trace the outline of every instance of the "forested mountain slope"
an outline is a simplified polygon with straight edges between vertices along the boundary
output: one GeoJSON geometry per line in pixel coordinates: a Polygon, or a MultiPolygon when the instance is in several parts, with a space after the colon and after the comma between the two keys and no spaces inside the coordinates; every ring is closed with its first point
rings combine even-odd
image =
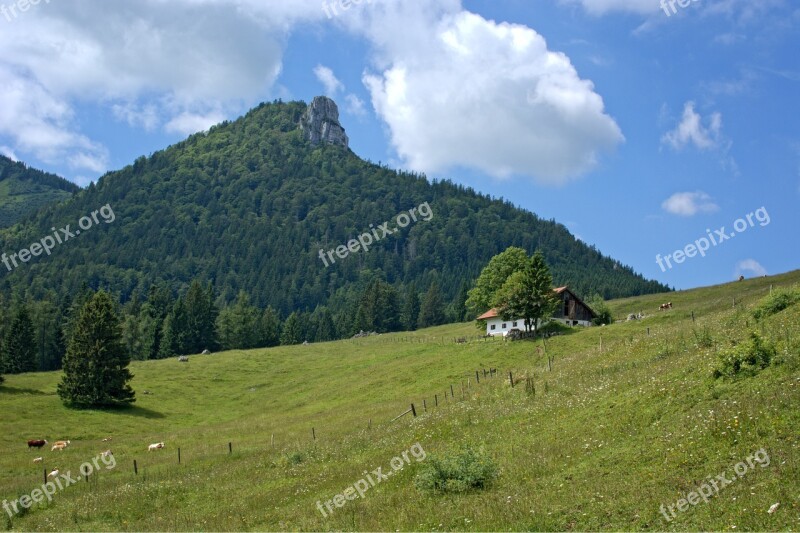
{"type": "Polygon", "coordinates": [[[270,305],[284,314],[325,304],[335,311],[346,308],[376,274],[400,289],[413,284],[422,292],[436,279],[446,303],[456,301],[492,256],[512,245],[543,251],[558,285],[569,285],[580,295],[599,293],[607,299],[669,290],[575,239],[564,226],[450,182],[430,182],[423,176],[397,171],[362,160],[346,147],[311,143],[298,125],[308,106],[302,102],[263,104],[236,121],[223,123],[100,179],[66,203],[49,206],[26,223],[0,233],[1,249],[10,254],[70,223],[74,232],[80,219],[108,204],[116,215],[112,223],[100,223],[44,255],[3,274],[1,292],[31,299],[73,297],[85,283],[92,288],[104,287],[118,293],[123,303],[137,294],[143,298],[151,285],[163,280],[177,293],[193,279],[209,280],[221,301],[230,302],[243,290],[257,306],[270,305]],[[373,245],[368,253],[358,252],[326,268],[318,256],[320,249],[332,249],[426,201],[434,214],[429,222],[421,220],[373,245]]]}

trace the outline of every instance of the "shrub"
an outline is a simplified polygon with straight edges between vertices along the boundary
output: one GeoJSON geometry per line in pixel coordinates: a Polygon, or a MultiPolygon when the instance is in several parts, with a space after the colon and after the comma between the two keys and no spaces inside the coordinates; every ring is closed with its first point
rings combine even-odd
{"type": "Polygon", "coordinates": [[[613,316],[608,306],[600,295],[595,295],[588,303],[589,307],[598,315],[592,320],[593,325],[597,326],[613,324],[614,320],[613,316]]]}
{"type": "Polygon", "coordinates": [[[465,448],[458,452],[440,457],[430,456],[422,466],[421,470],[415,479],[415,485],[421,490],[462,493],[474,489],[484,489],[497,475],[497,468],[492,460],[482,452],[477,452],[470,448],[465,448]]]}
{"type": "Polygon", "coordinates": [[[693,330],[697,348],[709,348],[714,346],[714,341],[711,335],[708,327],[704,327],[702,331],[693,330]]]}
{"type": "Polygon", "coordinates": [[[778,313],[800,301],[800,291],[796,290],[789,290],[779,289],[764,298],[754,312],[753,316],[758,320],[778,313]]]}
{"type": "Polygon", "coordinates": [[[769,366],[776,353],[775,347],[765,341],[756,333],[751,333],[749,340],[719,354],[720,366],[714,372],[714,378],[733,378],[742,375],[754,375],[763,369],[769,366]]]}

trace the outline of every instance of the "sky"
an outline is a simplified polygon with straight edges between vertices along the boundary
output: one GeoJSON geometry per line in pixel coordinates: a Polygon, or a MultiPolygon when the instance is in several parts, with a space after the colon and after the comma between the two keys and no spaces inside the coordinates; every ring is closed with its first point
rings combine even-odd
{"type": "Polygon", "coordinates": [[[681,289],[800,269],[798,229],[800,225],[800,131],[798,93],[800,86],[800,3],[783,0],[348,0],[0,0],[0,153],[83,185],[223,120],[234,120],[262,101],[308,100],[323,94],[336,100],[354,152],[362,158],[464,184],[565,225],[576,237],[650,278],[681,289]]]}

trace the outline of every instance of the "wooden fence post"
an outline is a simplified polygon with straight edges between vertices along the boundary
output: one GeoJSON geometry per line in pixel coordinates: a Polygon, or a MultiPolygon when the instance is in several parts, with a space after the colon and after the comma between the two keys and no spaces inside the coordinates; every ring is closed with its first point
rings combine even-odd
{"type": "Polygon", "coordinates": [[[480,372],[476,371],[476,383],[479,384],[480,382],[480,378],[479,373],[480,372]]]}
{"type": "Polygon", "coordinates": [[[45,486],[47,483],[47,470],[46,467],[43,471],[44,481],[45,486]]]}
{"type": "Polygon", "coordinates": [[[438,407],[438,396],[439,395],[435,394],[435,406],[438,407]]]}
{"type": "Polygon", "coordinates": [[[179,446],[178,449],[178,463],[181,464],[181,450],[179,446]]]}
{"type": "MultiPolygon", "coordinates": [[[[691,315],[693,323],[695,322],[695,315],[693,310],[691,313],[691,315]]],[[[734,299],[735,301],[735,298],[734,299]]],[[[735,303],[734,304],[735,306],[735,303]]]]}
{"type": "Polygon", "coordinates": [[[453,386],[451,383],[450,386],[451,397],[454,397],[453,386]]]}
{"type": "Polygon", "coordinates": [[[509,378],[511,387],[513,388],[514,386],[513,376],[511,371],[509,371],[509,378]]]}
{"type": "Polygon", "coordinates": [[[423,406],[424,412],[427,412],[427,408],[426,401],[427,400],[423,399],[423,406]]]}
{"type": "Polygon", "coordinates": [[[413,403],[411,405],[411,410],[414,417],[418,416],[417,415],[416,410],[413,403]]]}
{"type": "Polygon", "coordinates": [[[134,471],[135,475],[138,475],[138,469],[137,462],[135,459],[133,462],[134,467],[134,471]]]}
{"type": "Polygon", "coordinates": [[[316,428],[312,427],[312,439],[315,440],[316,440],[315,429],[316,428]]]}
{"type": "Polygon", "coordinates": [[[232,454],[232,442],[229,442],[229,454],[232,454]]]}

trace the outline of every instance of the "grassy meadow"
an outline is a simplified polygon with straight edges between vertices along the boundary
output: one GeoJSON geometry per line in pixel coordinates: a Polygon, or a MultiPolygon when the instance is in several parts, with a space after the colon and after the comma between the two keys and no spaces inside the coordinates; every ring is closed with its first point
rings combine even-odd
{"type": "Polygon", "coordinates": [[[0,389],[0,499],[13,500],[41,485],[44,469],[78,472],[79,466],[110,447],[117,464],[57,493],[51,503],[43,502],[12,518],[0,508],[0,530],[74,531],[227,530],[419,530],[429,531],[542,530],[799,530],[800,521],[800,303],[758,322],[751,313],[771,289],[797,287],[800,272],[688,291],[609,302],[617,319],[643,311],[644,320],[578,330],[548,340],[512,342],[478,340],[474,324],[451,325],[420,331],[328,343],[191,357],[189,364],[172,360],[131,363],[137,400],[132,410],[84,411],[64,408],[55,392],[60,372],[8,376],[0,389]],[[413,479],[431,458],[451,455],[465,446],[477,450],[498,467],[498,477],[485,488],[461,493],[420,491],[413,479]],[[746,339],[754,331],[777,347],[774,363],[754,376],[714,380],[719,353],[746,339]],[[428,458],[410,465],[325,518],[316,508],[378,467],[389,470],[390,460],[419,442],[428,458]],[[712,498],[666,520],[658,508],[675,504],[711,476],[734,476],[734,466],[762,448],[769,454],[769,466],[755,466],[712,498]],[[27,450],[27,439],[72,440],[64,452],[27,450]],[[408,409],[413,401],[419,416],[390,421],[408,409]],[[659,313],[657,305],[671,300],[675,309],[659,313]],[[484,378],[482,369],[499,368],[498,377],[484,378]],[[148,444],[165,441],[164,450],[148,452],[148,444]],[[455,344],[453,338],[471,336],[468,344],[455,344]],[[510,387],[509,370],[519,382],[510,387]],[[536,393],[524,386],[530,377],[536,393]]]}

